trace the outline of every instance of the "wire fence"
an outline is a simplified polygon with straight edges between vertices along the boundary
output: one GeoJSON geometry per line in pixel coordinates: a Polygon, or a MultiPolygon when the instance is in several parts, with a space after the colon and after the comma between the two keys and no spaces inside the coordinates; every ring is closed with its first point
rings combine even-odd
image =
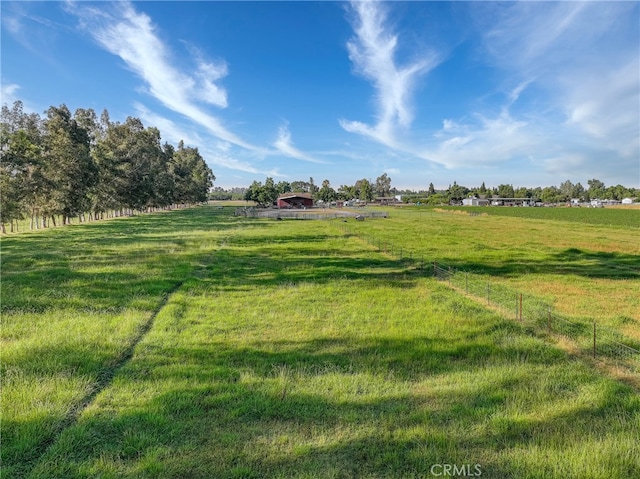
{"type": "Polygon", "coordinates": [[[625,336],[617,330],[600,325],[595,322],[589,323],[567,318],[554,309],[552,305],[529,293],[519,291],[477,274],[458,270],[439,261],[425,258],[390,241],[378,238],[369,233],[365,234],[355,230],[349,223],[340,223],[340,227],[344,233],[358,237],[380,251],[412,264],[415,269],[447,283],[453,288],[488,306],[498,309],[506,316],[537,332],[563,336],[570,339],[579,349],[595,358],[604,357],[617,362],[621,365],[636,372],[640,372],[640,346],[639,342],[625,336]]]}
{"type": "Polygon", "coordinates": [[[355,220],[369,218],[386,218],[389,214],[384,211],[378,211],[364,210],[358,211],[314,208],[306,210],[290,209],[261,209],[253,207],[247,207],[243,208],[236,208],[234,215],[257,218],[257,217],[270,218],[278,220],[290,219],[307,220],[318,220],[356,218],[355,220]]]}

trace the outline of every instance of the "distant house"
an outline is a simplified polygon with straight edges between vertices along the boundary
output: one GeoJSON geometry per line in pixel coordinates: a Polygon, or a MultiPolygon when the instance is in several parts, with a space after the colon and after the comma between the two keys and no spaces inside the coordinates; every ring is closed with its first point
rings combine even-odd
{"type": "Polygon", "coordinates": [[[473,197],[469,198],[464,198],[461,203],[465,206],[488,206],[489,204],[489,200],[482,198],[473,197]]]}
{"type": "Polygon", "coordinates": [[[621,203],[626,205],[629,204],[633,204],[633,199],[629,198],[626,198],[622,199],[621,203]]]}
{"type": "Polygon", "coordinates": [[[536,198],[506,198],[498,197],[494,195],[491,200],[491,205],[496,206],[532,206],[536,205],[536,198]]]}
{"type": "Polygon", "coordinates": [[[379,205],[387,205],[394,204],[398,202],[397,198],[394,196],[390,196],[392,197],[376,197],[374,200],[375,203],[379,205]]]}
{"type": "Polygon", "coordinates": [[[314,204],[312,195],[308,193],[295,193],[289,192],[279,195],[277,200],[277,204],[278,208],[311,208],[314,204]]]}

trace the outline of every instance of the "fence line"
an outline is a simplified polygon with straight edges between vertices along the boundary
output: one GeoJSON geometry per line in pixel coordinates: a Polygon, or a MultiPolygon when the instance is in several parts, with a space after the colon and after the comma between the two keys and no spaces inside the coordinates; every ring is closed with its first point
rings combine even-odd
{"type": "Polygon", "coordinates": [[[322,210],[317,209],[309,210],[268,209],[260,209],[252,207],[246,207],[244,208],[236,208],[234,215],[237,216],[254,217],[252,218],[263,217],[277,219],[295,219],[308,220],[313,219],[318,220],[339,219],[354,218],[358,219],[371,218],[386,218],[389,214],[384,211],[377,211],[363,210],[358,212],[346,210],[322,210]]]}
{"type": "Polygon", "coordinates": [[[489,280],[472,273],[458,270],[436,260],[425,261],[424,256],[419,257],[388,241],[377,238],[371,234],[364,235],[353,230],[349,224],[341,222],[340,227],[344,233],[358,237],[380,251],[413,263],[417,269],[425,274],[430,274],[436,278],[490,306],[500,309],[504,314],[522,324],[550,334],[557,334],[571,339],[584,351],[588,352],[595,357],[605,357],[619,361],[628,367],[640,372],[640,349],[637,342],[623,336],[620,332],[601,325],[570,320],[555,311],[552,305],[532,295],[489,280]]]}

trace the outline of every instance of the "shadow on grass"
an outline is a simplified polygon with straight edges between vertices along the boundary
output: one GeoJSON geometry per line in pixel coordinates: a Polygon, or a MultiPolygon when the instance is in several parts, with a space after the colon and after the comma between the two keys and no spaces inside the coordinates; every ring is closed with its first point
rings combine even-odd
{"type": "Polygon", "coordinates": [[[542,260],[515,259],[506,261],[502,260],[494,260],[490,262],[471,262],[452,258],[445,260],[446,264],[463,271],[494,276],[520,276],[524,274],[568,274],[593,278],[617,280],[636,279],[640,278],[640,255],[610,252],[591,252],[574,248],[570,248],[553,254],[542,260]]]}
{"type": "MultiPolygon", "coordinates": [[[[422,333],[404,341],[386,337],[314,339],[300,342],[259,342],[235,348],[212,330],[208,341],[180,343],[180,335],[198,325],[190,323],[158,342],[141,342],[133,360],[122,367],[114,381],[83,414],[58,436],[43,457],[17,448],[15,437],[42,424],[43,417],[3,422],[5,477],[276,477],[428,477],[430,464],[479,462],[489,468],[485,477],[517,477],[509,458],[499,459],[502,450],[541,442],[583,441],[591,429],[573,427],[586,422],[601,431],[610,423],[619,424],[620,413],[638,415],[638,403],[630,405],[630,392],[622,388],[591,401],[591,406],[570,408],[562,418],[519,418],[508,413],[515,391],[522,395],[545,388],[545,365],[564,359],[559,351],[520,344],[500,345],[475,340],[504,332],[499,328],[464,333],[459,340],[445,343],[422,333]],[[493,366],[505,374],[488,374],[493,366]]],[[[218,224],[205,222],[207,210],[194,210],[153,218],[139,218],[58,230],[52,237],[69,242],[70,248],[53,245],[63,251],[60,270],[40,278],[34,270],[21,284],[18,273],[12,279],[19,288],[49,291],[40,307],[45,308],[53,294],[69,294],[60,305],[113,307],[114,291],[104,291],[109,283],[118,291],[116,304],[130,308],[135,298],[129,296],[138,286],[151,300],[169,289],[170,279],[182,279],[203,264],[203,272],[188,284],[226,290],[272,287],[303,282],[322,284],[337,279],[373,279],[399,287],[413,287],[416,281],[397,261],[332,244],[331,235],[284,235],[275,222],[239,219],[220,213],[218,224]],[[127,248],[142,242],[153,252],[154,244],[163,251],[145,255],[140,247],[112,260],[141,267],[139,274],[83,273],[77,264],[90,265],[93,259],[110,263],[103,250],[127,248]],[[189,252],[186,230],[230,234],[224,248],[189,252]],[[262,227],[260,238],[235,234],[244,228],[262,227]],[[62,284],[51,285],[59,273],[62,284]]],[[[47,251],[53,247],[36,234],[12,239],[9,261],[17,273],[16,258],[25,262],[31,248],[47,251]]],[[[566,368],[568,389],[557,393],[577,396],[584,378],[566,368]]],[[[87,372],[101,373],[100,366],[87,354],[87,372]]],[[[25,364],[36,364],[42,352],[34,349],[32,357],[21,357],[25,364]]],[[[42,271],[56,265],[56,252],[42,259],[53,262],[42,271]]],[[[640,472],[636,461],[627,477],[640,472]]],[[[70,353],[52,348],[52,356],[70,353]]],[[[609,433],[616,435],[626,424],[609,433]]],[[[561,460],[562,451],[552,450],[561,460]]]]}
{"type": "MultiPolygon", "coordinates": [[[[379,277],[384,268],[398,269],[397,261],[373,259],[362,260],[355,251],[344,255],[338,248],[328,256],[323,244],[331,237],[324,235],[267,235],[276,222],[235,218],[226,213],[199,209],[89,224],[8,238],[3,241],[3,289],[2,312],[10,323],[12,315],[24,313],[34,315],[73,312],[77,314],[116,313],[134,309],[141,325],[175,286],[207,264],[212,264],[203,274],[215,276],[217,284],[225,288],[250,288],[257,285],[279,284],[306,281],[323,282],[335,277],[379,277]],[[244,239],[242,235],[252,228],[259,228],[262,238],[244,239]],[[235,245],[219,249],[229,235],[235,237],[235,245]],[[206,247],[189,236],[197,231],[201,241],[211,241],[206,247]]],[[[68,335],[78,337],[66,345],[39,347],[29,336],[30,346],[26,350],[16,349],[9,358],[5,355],[3,368],[18,368],[23,375],[43,378],[58,375],[80,376],[97,379],[93,391],[99,391],[111,380],[114,365],[120,364],[125,344],[108,351],[97,347],[100,342],[90,331],[74,331],[72,327],[68,335]],[[52,363],[43,365],[41,361],[50,359],[52,363]]],[[[32,464],[62,428],[74,422],[78,411],[83,409],[88,400],[82,400],[80,404],[59,404],[60,409],[70,408],[70,412],[57,414],[38,412],[38,420],[12,422],[10,418],[3,420],[3,462],[10,472],[14,466],[12,458],[19,464],[32,464]]],[[[37,403],[48,399],[34,397],[34,413],[41,410],[37,403]]],[[[19,326],[11,340],[18,342],[22,339],[19,326]]]]}
{"type": "MultiPolygon", "coordinates": [[[[620,427],[621,410],[630,418],[640,414],[640,404],[626,388],[608,382],[594,397],[587,397],[584,372],[563,371],[564,384],[545,378],[545,357],[522,346],[510,352],[494,346],[479,353],[458,345],[441,345],[427,336],[404,340],[377,339],[357,340],[315,340],[272,345],[269,351],[257,347],[235,349],[220,341],[198,348],[155,345],[124,368],[117,384],[139,396],[106,396],[72,428],[68,429],[33,471],[37,477],[80,477],[88,472],[125,477],[188,477],[192,478],[275,477],[429,477],[431,464],[480,464],[483,477],[567,477],[560,474],[545,474],[550,463],[560,461],[569,472],[581,469],[564,455],[563,444],[571,443],[574,449],[587,448],[598,434],[633,438],[633,421],[620,427]],[[547,444],[548,463],[534,464],[520,457],[518,450],[547,444]],[[529,368],[511,368],[514,356],[530,355],[529,368]],[[544,415],[532,414],[536,407],[551,411],[556,403],[563,411],[544,415]],[[513,401],[531,401],[514,412],[513,401]],[[488,375],[488,365],[498,370],[488,375]]],[[[622,462],[611,456],[611,477],[634,477],[640,470],[638,457],[622,462]]]]}
{"type": "Polygon", "coordinates": [[[206,241],[205,246],[211,251],[216,248],[221,232],[257,227],[267,229],[268,225],[247,224],[223,211],[197,208],[192,209],[91,223],[3,238],[2,249],[2,300],[0,307],[2,313],[33,313],[38,314],[65,308],[80,311],[112,311],[136,305],[146,298],[152,302],[151,306],[141,305],[145,309],[154,309],[153,300],[157,300],[177,282],[192,274],[194,269],[201,264],[204,252],[195,248],[206,241]],[[200,244],[190,237],[195,231],[203,235],[200,244]]]}

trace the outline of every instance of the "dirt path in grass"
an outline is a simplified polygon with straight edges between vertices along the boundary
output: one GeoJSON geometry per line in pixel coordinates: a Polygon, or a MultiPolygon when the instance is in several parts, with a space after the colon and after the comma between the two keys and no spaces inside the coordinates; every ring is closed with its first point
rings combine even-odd
{"type": "Polygon", "coordinates": [[[161,300],[155,309],[150,315],[138,328],[136,333],[127,347],[120,355],[113,364],[100,372],[96,382],[88,393],[83,397],[81,401],[72,408],[54,433],[38,447],[39,451],[34,454],[35,458],[30,465],[26,468],[25,477],[29,475],[31,471],[46,454],[50,447],[54,445],[66,429],[75,425],[84,410],[89,407],[97,396],[104,390],[110,386],[119,370],[127,364],[131,359],[137,346],[144,338],[151,329],[157,316],[166,305],[173,294],[184,284],[184,280],[182,280],[172,286],[169,290],[165,292],[161,300]]]}

